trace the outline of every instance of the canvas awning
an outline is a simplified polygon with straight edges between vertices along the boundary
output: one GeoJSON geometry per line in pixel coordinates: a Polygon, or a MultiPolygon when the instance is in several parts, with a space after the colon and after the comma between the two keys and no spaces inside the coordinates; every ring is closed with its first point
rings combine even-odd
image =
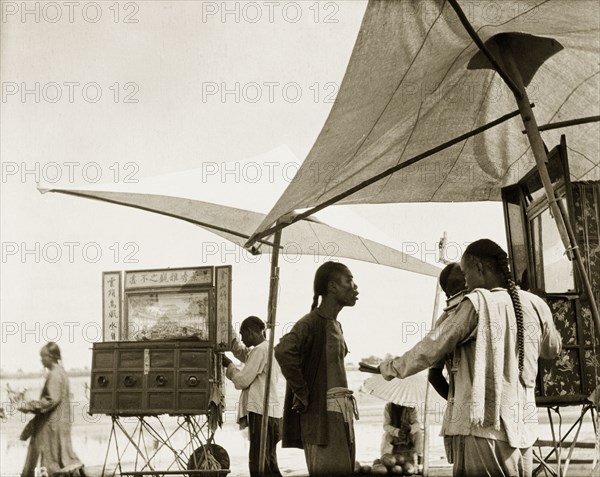
{"type": "MultiPolygon", "coordinates": [[[[425,0],[417,2],[371,0],[369,4],[337,99],[321,132],[296,177],[257,229],[256,236],[261,237],[282,216],[294,210],[316,207],[388,169],[516,110],[515,96],[503,80],[489,65],[463,26],[450,4],[444,0],[425,0]]],[[[482,1],[476,2],[459,2],[469,21],[484,43],[499,33],[521,33],[515,58],[521,71],[539,125],[598,115],[600,110],[599,89],[600,4],[593,0],[482,1]]],[[[518,114],[508,121],[426,158],[336,202],[340,204],[373,203],[476,201],[500,200],[500,188],[515,183],[535,166],[528,138],[522,133],[523,123],[518,114]]],[[[560,134],[568,132],[571,180],[599,180],[600,175],[598,139],[600,131],[598,121],[567,128],[553,129],[541,133],[549,147],[558,144],[560,134]]]]}
{"type": "MultiPolygon", "coordinates": [[[[251,233],[264,218],[264,214],[202,201],[170,196],[107,191],[60,189],[40,189],[40,193],[54,192],[127,206],[172,217],[192,223],[220,236],[242,247],[251,233]]],[[[335,256],[384,265],[425,275],[435,277],[439,275],[440,269],[436,266],[420,260],[393,248],[340,229],[329,226],[311,217],[307,220],[302,220],[289,227],[282,236],[280,252],[295,255],[335,256]]],[[[272,242],[263,241],[257,244],[261,252],[272,253],[272,242]]]]}

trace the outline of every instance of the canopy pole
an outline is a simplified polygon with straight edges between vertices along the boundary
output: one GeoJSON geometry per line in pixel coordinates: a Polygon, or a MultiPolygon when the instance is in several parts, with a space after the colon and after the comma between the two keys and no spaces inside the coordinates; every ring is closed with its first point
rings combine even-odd
{"type": "MultiPolygon", "coordinates": [[[[551,123],[545,124],[547,125],[538,126],[538,130],[541,132],[542,131],[550,130],[578,125],[591,123],[600,121],[600,115],[592,116],[562,121],[551,123]]],[[[522,130],[522,134],[527,134],[527,130],[522,130]]]]}
{"type": "Polygon", "coordinates": [[[514,59],[510,44],[500,35],[497,39],[502,59],[508,72],[521,91],[521,98],[515,96],[527,134],[541,180],[548,200],[549,206],[566,250],[570,259],[574,258],[576,263],[583,286],[589,301],[591,312],[596,330],[596,335],[600,337],[600,316],[589,278],[578,247],[575,234],[566,215],[566,211],[557,200],[547,168],[548,160],[543,141],[541,137],[533,111],[529,105],[529,101],[520,72],[514,59]]]}
{"type": "MultiPolygon", "coordinates": [[[[428,477],[429,473],[429,447],[430,439],[429,428],[430,424],[429,407],[429,398],[432,387],[428,379],[426,386],[423,422],[424,427],[423,460],[423,476],[428,477]]],[[[432,331],[437,321],[441,290],[440,280],[438,279],[436,283],[436,287],[432,319],[432,331]]],[[[448,264],[449,262],[445,257],[445,251],[447,240],[447,234],[444,232],[439,244],[440,258],[438,260],[444,264],[448,264]]]]}
{"type": "Polygon", "coordinates": [[[269,416],[269,400],[272,370],[273,353],[274,347],[277,302],[279,279],[279,267],[278,265],[281,240],[281,229],[274,234],[274,244],[273,251],[271,255],[271,270],[268,306],[268,311],[267,328],[269,331],[269,343],[267,360],[266,377],[263,405],[263,410],[260,439],[259,464],[259,475],[264,475],[265,471],[266,455],[266,446],[269,416]]]}

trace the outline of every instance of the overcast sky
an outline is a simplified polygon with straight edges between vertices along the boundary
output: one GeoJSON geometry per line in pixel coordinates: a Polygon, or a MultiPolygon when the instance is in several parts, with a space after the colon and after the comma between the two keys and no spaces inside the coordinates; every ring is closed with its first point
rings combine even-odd
{"type": "MultiPolygon", "coordinates": [[[[66,368],[91,366],[90,343],[100,340],[102,271],[231,264],[233,268],[233,303],[234,323],[251,314],[266,317],[269,266],[268,255],[254,259],[213,235],[184,222],[118,206],[37,191],[36,184],[172,194],[267,212],[288,184],[319,133],[338,90],[359,29],[366,1],[326,2],[188,2],[184,1],[100,2],[3,2],[0,44],[2,88],[1,117],[1,237],[2,245],[1,300],[2,328],[1,369],[41,370],[38,352],[47,339],[60,343],[66,368]]],[[[450,258],[459,260],[464,244],[485,236],[505,244],[501,205],[495,204],[424,204],[334,207],[320,215],[326,222],[396,247],[432,263],[441,233],[448,232],[450,258]]],[[[353,363],[370,354],[402,353],[430,327],[436,280],[408,272],[347,260],[361,292],[358,304],[340,314],[353,363]]],[[[312,297],[312,279],[322,257],[282,257],[278,323],[292,323],[308,311],[312,297]]]]}

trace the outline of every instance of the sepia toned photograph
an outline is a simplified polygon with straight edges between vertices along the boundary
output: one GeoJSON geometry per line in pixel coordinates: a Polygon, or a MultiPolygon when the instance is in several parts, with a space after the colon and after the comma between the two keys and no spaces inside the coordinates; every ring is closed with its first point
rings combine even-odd
{"type": "Polygon", "coordinates": [[[0,0],[0,477],[338,477],[378,475],[477,477],[600,477],[600,2],[591,0],[0,0]]]}

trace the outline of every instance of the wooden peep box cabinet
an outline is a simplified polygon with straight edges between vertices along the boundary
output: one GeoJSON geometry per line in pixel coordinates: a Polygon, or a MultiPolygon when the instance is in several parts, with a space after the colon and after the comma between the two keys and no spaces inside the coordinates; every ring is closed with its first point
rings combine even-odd
{"type": "Polygon", "coordinates": [[[90,412],[117,415],[204,414],[208,411],[209,398],[214,384],[218,377],[214,368],[213,348],[201,342],[170,341],[158,341],[154,342],[119,342],[95,343],[93,349],[92,382],[90,398],[90,412]]]}
{"type": "Polygon", "coordinates": [[[208,414],[212,393],[223,386],[219,352],[229,350],[231,331],[231,266],[124,272],[125,287],[121,291],[121,272],[104,272],[103,277],[104,313],[103,322],[104,342],[94,343],[90,392],[90,413],[128,416],[208,414]]]}

